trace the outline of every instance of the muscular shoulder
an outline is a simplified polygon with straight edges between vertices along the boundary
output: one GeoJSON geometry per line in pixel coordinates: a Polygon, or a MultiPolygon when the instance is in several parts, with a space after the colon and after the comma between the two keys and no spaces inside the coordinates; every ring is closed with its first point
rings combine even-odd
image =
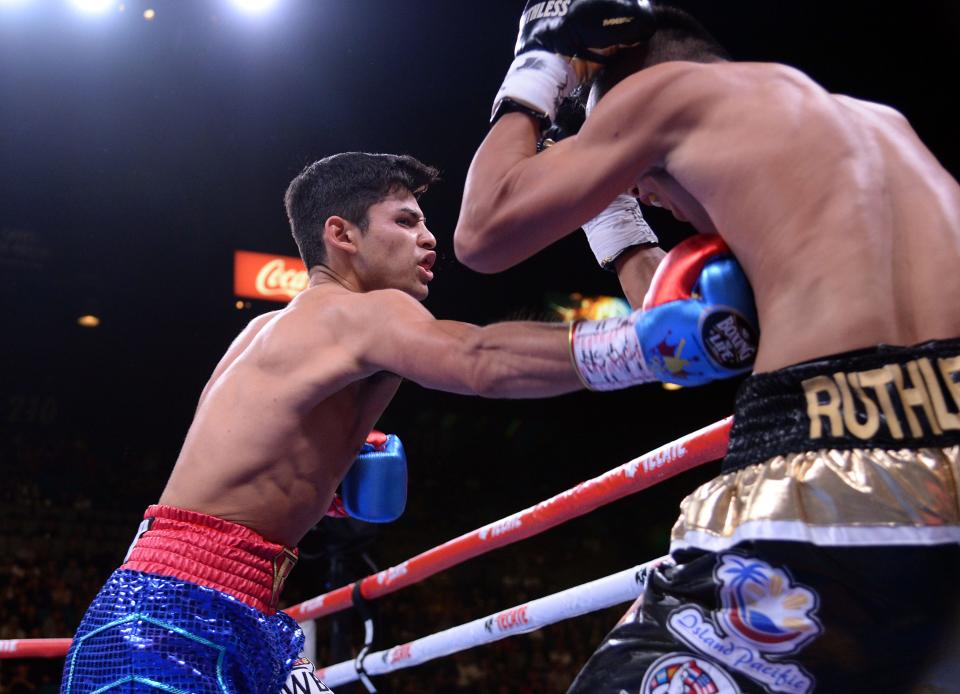
{"type": "Polygon", "coordinates": [[[879,103],[855,98],[847,95],[837,94],[831,95],[841,104],[859,111],[869,113],[891,121],[894,121],[902,125],[907,124],[907,118],[898,110],[891,106],[879,103]]]}
{"type": "MultiPolygon", "coordinates": [[[[679,102],[685,110],[698,103],[708,105],[719,99],[732,98],[738,99],[760,97],[782,89],[805,91],[823,91],[822,87],[802,71],[784,64],[755,62],[728,62],[700,63],[680,61],[672,61],[639,71],[627,78],[610,92],[609,97],[633,99],[640,97],[648,99],[661,99],[664,106],[669,107],[679,102]]],[[[657,107],[662,102],[650,101],[650,107],[657,107]]]]}
{"type": "Polygon", "coordinates": [[[216,382],[236,361],[241,360],[251,350],[251,346],[262,331],[271,321],[279,315],[282,311],[270,311],[253,318],[235,339],[228,349],[221,358],[210,377],[200,397],[200,404],[204,401],[212,384],[216,382]]]}
{"type": "Polygon", "coordinates": [[[678,144],[735,98],[742,88],[743,77],[727,63],[708,64],[674,61],[648,68],[630,75],[610,90],[593,109],[576,140],[577,148],[591,149],[591,155],[609,157],[642,170],[660,166],[678,144]]]}
{"type": "Polygon", "coordinates": [[[419,301],[403,291],[395,289],[383,289],[363,293],[357,296],[358,304],[365,311],[375,315],[384,316],[383,311],[396,312],[406,317],[432,318],[431,314],[419,301]]]}
{"type": "Polygon", "coordinates": [[[614,96],[618,91],[632,92],[635,97],[639,91],[646,96],[687,94],[694,98],[706,99],[741,93],[774,80],[789,78],[810,81],[802,72],[781,64],[771,63],[721,62],[705,63],[682,61],[670,61],[634,73],[612,89],[609,96],[614,96]]]}
{"type": "Polygon", "coordinates": [[[725,103],[744,98],[746,91],[755,87],[766,71],[747,68],[742,63],[701,63],[674,61],[654,66],[634,73],[615,86],[600,101],[588,119],[583,131],[587,139],[595,132],[602,137],[613,132],[642,131],[641,139],[674,135],[699,125],[702,119],[712,114],[725,103]]]}
{"type": "Polygon", "coordinates": [[[348,292],[331,296],[303,296],[277,316],[263,332],[261,352],[283,361],[291,355],[324,355],[317,358],[342,360],[351,363],[363,363],[371,345],[384,338],[398,325],[421,320],[432,320],[432,315],[414,298],[399,290],[386,289],[367,292],[348,292]]]}
{"type": "Polygon", "coordinates": [[[273,319],[283,312],[280,310],[274,310],[259,315],[250,320],[246,327],[238,337],[239,339],[248,338],[252,339],[258,333],[273,319]]]}
{"type": "Polygon", "coordinates": [[[701,99],[716,95],[723,92],[727,78],[727,71],[717,64],[707,64],[679,61],[672,61],[639,71],[626,78],[612,89],[602,100],[597,110],[619,106],[624,102],[638,103],[646,107],[656,108],[661,105],[670,105],[661,100],[668,98],[675,99],[678,94],[684,94],[701,99]]]}

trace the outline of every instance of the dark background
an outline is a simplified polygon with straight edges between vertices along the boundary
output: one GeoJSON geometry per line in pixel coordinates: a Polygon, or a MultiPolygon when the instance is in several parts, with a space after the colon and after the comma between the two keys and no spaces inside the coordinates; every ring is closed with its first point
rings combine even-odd
{"type": "MultiPolygon", "coordinates": [[[[439,261],[427,306],[436,316],[482,323],[511,318],[547,318],[548,293],[619,294],[614,276],[598,271],[579,233],[501,276],[481,276],[456,263],[451,239],[469,160],[487,130],[490,103],[510,62],[521,2],[446,0],[282,0],[264,16],[244,16],[223,0],[127,0],[124,10],[89,17],[56,0],[0,5],[0,420],[3,438],[0,490],[5,507],[27,509],[0,515],[10,547],[32,522],[33,558],[55,573],[71,552],[48,549],[67,524],[82,537],[96,537],[87,589],[100,583],[121,558],[143,507],[156,499],[175,458],[205,379],[235,334],[256,314],[278,306],[259,302],[238,311],[232,292],[232,253],[236,249],[296,255],[281,203],[288,181],[314,159],[340,151],[409,153],[442,169],[444,181],[420,200],[438,242],[439,261]],[[90,311],[102,317],[100,328],[84,330],[75,319],[90,311]],[[92,529],[103,523],[120,528],[114,536],[92,529]],[[150,6],[158,14],[148,23],[141,14],[150,6]]],[[[614,394],[580,393],[543,402],[482,401],[404,385],[379,426],[405,440],[411,468],[410,508],[402,520],[384,529],[325,525],[303,541],[307,558],[291,578],[288,599],[296,601],[371,572],[357,546],[380,568],[534,503],[731,412],[736,381],[669,393],[654,385],[614,394]]],[[[830,90],[897,106],[951,173],[960,169],[954,110],[960,4],[946,0],[781,3],[764,0],[676,2],[696,13],[738,59],[786,62],[804,70],[830,90]]],[[[380,648],[636,564],[663,553],[679,499],[718,468],[709,466],[400,594],[392,623],[414,617],[403,629],[387,624],[380,648]]],[[[567,639],[583,637],[574,659],[616,619],[616,611],[568,628],[567,639]]],[[[647,217],[669,246],[688,231],[653,209],[647,217]]],[[[520,671],[533,661],[523,637],[503,661],[520,671]]],[[[443,679],[439,665],[392,679],[399,692],[412,677],[443,679]]],[[[34,595],[9,598],[11,605],[43,598],[43,583],[34,595]]],[[[64,637],[72,631],[73,613],[64,616],[64,637]]],[[[12,669],[2,660],[0,688],[12,669]]],[[[477,691],[498,691],[489,681],[477,691]]]]}

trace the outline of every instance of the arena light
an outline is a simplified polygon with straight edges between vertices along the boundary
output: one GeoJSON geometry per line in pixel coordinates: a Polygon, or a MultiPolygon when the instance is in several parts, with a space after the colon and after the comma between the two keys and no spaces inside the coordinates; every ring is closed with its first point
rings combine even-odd
{"type": "Polygon", "coordinates": [[[79,317],[77,320],[78,325],[85,328],[94,328],[100,326],[100,320],[97,316],[90,314],[86,314],[79,317]]]}
{"type": "Polygon", "coordinates": [[[71,0],[74,7],[81,11],[92,14],[96,14],[103,13],[117,5],[116,0],[71,0]]]}
{"type": "Polygon", "coordinates": [[[266,12],[271,9],[276,5],[278,0],[231,0],[233,5],[243,12],[250,14],[261,14],[266,12]]]}
{"type": "Polygon", "coordinates": [[[577,292],[568,295],[557,294],[553,293],[547,295],[546,300],[548,306],[559,320],[567,322],[578,320],[602,320],[607,318],[624,317],[630,314],[631,308],[623,298],[607,296],[585,296],[577,292]]]}

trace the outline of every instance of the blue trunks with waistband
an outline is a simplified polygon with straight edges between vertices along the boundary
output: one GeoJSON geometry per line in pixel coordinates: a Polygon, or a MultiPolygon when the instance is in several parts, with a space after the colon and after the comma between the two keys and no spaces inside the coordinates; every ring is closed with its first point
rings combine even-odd
{"type": "Polygon", "coordinates": [[[248,528],[204,514],[166,506],[150,506],[125,564],[111,575],[86,612],[66,658],[61,694],[168,692],[175,694],[275,694],[280,692],[303,646],[304,636],[296,621],[275,609],[282,585],[296,558],[296,551],[270,542],[248,528]]]}

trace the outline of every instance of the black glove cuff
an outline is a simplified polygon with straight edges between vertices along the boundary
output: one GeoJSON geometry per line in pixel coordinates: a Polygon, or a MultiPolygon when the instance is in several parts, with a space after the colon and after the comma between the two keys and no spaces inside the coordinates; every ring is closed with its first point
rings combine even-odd
{"type": "Polygon", "coordinates": [[[538,123],[541,131],[549,127],[551,123],[547,115],[509,98],[504,98],[501,102],[491,121],[491,127],[506,113],[517,112],[525,114],[534,118],[538,123]]]}

